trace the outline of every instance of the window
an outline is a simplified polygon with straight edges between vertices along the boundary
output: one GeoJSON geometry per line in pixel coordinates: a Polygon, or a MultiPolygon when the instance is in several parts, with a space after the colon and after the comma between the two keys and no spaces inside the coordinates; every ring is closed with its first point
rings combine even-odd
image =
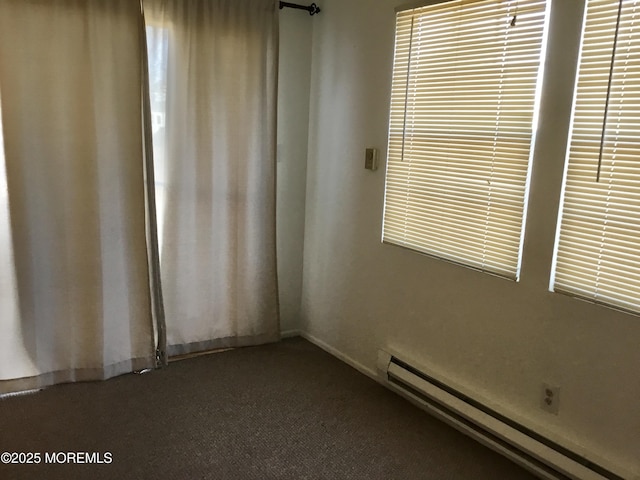
{"type": "Polygon", "coordinates": [[[640,8],[639,1],[591,0],[587,3],[567,164],[551,286],[553,291],[566,293],[634,312],[640,312],[640,173],[640,8]]]}
{"type": "Polygon", "coordinates": [[[384,216],[383,241],[517,280],[519,274],[532,144],[536,114],[537,93],[546,20],[545,0],[496,1],[492,0],[454,0],[398,12],[392,91],[384,216]]]}
{"type": "Polygon", "coordinates": [[[154,161],[154,171],[157,224],[159,251],[162,251],[164,224],[166,208],[166,142],[165,127],[166,117],[167,71],[169,40],[169,33],[167,28],[153,25],[152,21],[146,21],[152,25],[146,27],[146,35],[149,77],[149,89],[154,161]]]}
{"type": "MultiPolygon", "coordinates": [[[[11,271],[10,260],[13,255],[13,248],[11,235],[8,196],[8,191],[4,145],[2,118],[2,106],[0,97],[0,267],[5,271],[11,271]]],[[[0,279],[0,298],[4,300],[5,294],[3,282],[0,279]]]]}

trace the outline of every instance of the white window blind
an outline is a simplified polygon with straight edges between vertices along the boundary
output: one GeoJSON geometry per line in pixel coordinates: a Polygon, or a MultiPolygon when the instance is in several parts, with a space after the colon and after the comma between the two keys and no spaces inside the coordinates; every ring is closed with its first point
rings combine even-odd
{"type": "Polygon", "coordinates": [[[590,0],[587,4],[570,142],[557,244],[551,286],[552,290],[567,293],[634,312],[640,312],[640,6],[638,1],[590,0]]]}
{"type": "Polygon", "coordinates": [[[546,17],[546,0],[488,1],[454,0],[397,12],[395,56],[393,74],[383,236],[384,241],[514,279],[518,278],[522,244],[537,88],[546,17]]]}

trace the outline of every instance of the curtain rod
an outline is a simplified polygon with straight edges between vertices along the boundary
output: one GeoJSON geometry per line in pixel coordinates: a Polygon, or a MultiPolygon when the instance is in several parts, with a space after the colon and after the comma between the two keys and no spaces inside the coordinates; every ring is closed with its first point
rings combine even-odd
{"type": "Polygon", "coordinates": [[[289,8],[299,9],[308,11],[311,16],[315,14],[320,13],[321,9],[314,3],[308,6],[301,5],[287,2],[279,1],[279,8],[282,9],[286,7],[289,8]]]}

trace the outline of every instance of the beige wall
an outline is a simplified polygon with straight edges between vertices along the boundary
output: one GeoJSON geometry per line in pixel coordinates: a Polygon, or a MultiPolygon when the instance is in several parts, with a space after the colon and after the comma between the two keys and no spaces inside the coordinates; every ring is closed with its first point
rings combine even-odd
{"type": "Polygon", "coordinates": [[[284,333],[299,329],[304,235],[304,220],[309,108],[309,89],[310,83],[312,18],[304,12],[284,8],[280,13],[280,55],[278,121],[278,140],[277,239],[278,270],[280,293],[281,321],[281,329],[284,333]]]}
{"type": "Polygon", "coordinates": [[[611,468],[621,467],[640,476],[640,318],[547,291],[548,287],[574,80],[574,74],[583,7],[583,0],[555,0],[553,6],[550,42],[532,182],[521,280],[519,284],[380,243],[384,187],[384,168],[374,174],[363,169],[364,148],[369,146],[380,147],[384,167],[394,28],[394,6],[403,0],[322,0],[323,13],[313,19],[313,49],[302,305],[302,327],[306,333],[371,373],[375,367],[376,352],[379,347],[393,347],[465,385],[478,398],[540,432],[611,468]],[[558,417],[539,409],[541,383],[561,385],[560,413],[558,417]]]}

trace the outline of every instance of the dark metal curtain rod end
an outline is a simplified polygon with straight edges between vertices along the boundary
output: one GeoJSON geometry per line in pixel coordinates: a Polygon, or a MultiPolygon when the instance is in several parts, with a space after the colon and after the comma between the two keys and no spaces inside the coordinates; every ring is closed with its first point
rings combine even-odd
{"type": "Polygon", "coordinates": [[[299,9],[308,11],[311,16],[316,15],[314,14],[320,13],[321,9],[314,3],[310,4],[312,5],[307,6],[281,1],[279,4],[279,8],[282,9],[286,7],[289,8],[299,9]]]}

